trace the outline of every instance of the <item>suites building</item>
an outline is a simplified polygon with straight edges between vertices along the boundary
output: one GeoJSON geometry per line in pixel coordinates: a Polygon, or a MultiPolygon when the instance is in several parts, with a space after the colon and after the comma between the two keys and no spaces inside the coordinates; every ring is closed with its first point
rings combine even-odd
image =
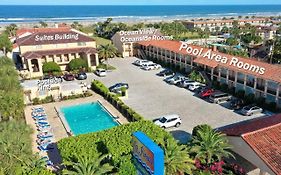
{"type": "Polygon", "coordinates": [[[137,56],[144,59],[147,58],[152,58],[169,64],[187,72],[189,72],[194,69],[200,70],[205,77],[209,82],[216,81],[222,84],[226,84],[231,89],[236,90],[234,91],[244,90],[246,94],[253,94],[257,97],[264,97],[267,103],[275,102],[281,108],[281,67],[277,65],[274,65],[247,58],[237,57],[219,52],[214,49],[203,48],[198,46],[183,44],[179,41],[167,41],[157,41],[139,42],[136,48],[138,52],[137,56]]]}
{"type": "Polygon", "coordinates": [[[220,27],[218,28],[221,29],[226,26],[226,27],[230,28],[233,26],[233,22],[236,21],[239,23],[237,24],[242,26],[248,23],[252,25],[260,25],[267,24],[265,23],[269,21],[268,20],[267,18],[255,18],[253,19],[242,19],[234,20],[236,19],[220,20],[206,20],[188,21],[182,21],[182,22],[188,29],[199,28],[203,30],[207,27],[212,31],[213,29],[214,31],[216,27],[220,27]]]}
{"type": "Polygon", "coordinates": [[[45,28],[23,29],[19,29],[17,32],[17,38],[16,36],[13,52],[13,58],[17,65],[17,67],[22,73],[26,73],[27,77],[31,78],[44,76],[43,75],[42,65],[47,62],[56,62],[60,67],[62,71],[67,70],[67,66],[70,61],[75,58],[82,58],[86,60],[89,67],[94,68],[99,64],[98,54],[96,48],[96,42],[92,38],[81,32],[71,28],[67,27],[58,27],[56,28],[45,28]]]}

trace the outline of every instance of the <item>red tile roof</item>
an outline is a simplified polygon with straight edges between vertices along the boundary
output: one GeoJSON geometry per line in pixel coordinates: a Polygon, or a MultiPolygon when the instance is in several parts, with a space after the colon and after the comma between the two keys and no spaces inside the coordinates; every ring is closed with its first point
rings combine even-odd
{"type": "Polygon", "coordinates": [[[278,175],[281,175],[281,114],[272,116],[249,120],[245,122],[241,122],[230,126],[221,130],[220,131],[230,136],[238,136],[242,138],[254,151],[267,165],[272,171],[278,175]]]}
{"type": "Polygon", "coordinates": [[[54,44],[69,43],[88,42],[95,41],[92,38],[73,31],[59,31],[53,32],[55,31],[50,32],[37,32],[27,36],[20,38],[17,39],[16,42],[19,46],[38,45],[54,44]],[[67,35],[72,36],[68,39],[54,39],[57,35],[61,37],[62,36],[67,35]],[[36,41],[36,37],[38,36],[43,37],[52,37],[52,39],[48,39],[40,40],[36,41]]]}
{"type": "Polygon", "coordinates": [[[71,30],[71,28],[66,26],[62,26],[64,27],[52,28],[22,28],[17,30],[16,35],[18,37],[23,34],[28,32],[30,33],[45,32],[43,33],[56,32],[66,32],[71,30]]]}
{"type": "MultiPolygon", "coordinates": [[[[263,74],[259,74],[249,70],[241,69],[235,66],[227,64],[225,64],[217,62],[213,59],[209,60],[209,59],[198,56],[197,56],[196,60],[197,58],[208,60],[206,61],[201,61],[197,60],[196,62],[201,63],[199,64],[211,65],[213,65],[209,67],[214,67],[216,64],[222,67],[225,67],[230,69],[236,71],[256,76],[261,78],[266,79],[272,80],[277,82],[281,82],[281,66],[277,65],[274,65],[248,58],[244,58],[226,54],[217,51],[213,51],[212,53],[219,54],[230,59],[233,57],[238,58],[240,62],[241,61],[245,63],[247,63],[251,65],[256,65],[260,67],[264,67],[265,69],[265,73],[263,74]]],[[[152,41],[148,41],[138,42],[138,44],[145,46],[152,46],[172,51],[176,53],[181,53],[179,54],[194,56],[187,53],[184,49],[180,50],[179,49],[181,45],[181,41],[163,40],[156,40],[152,41]]],[[[203,47],[192,45],[187,45],[200,50],[203,47]]],[[[203,48],[203,53],[209,50],[208,49],[208,48],[203,48]]]]}
{"type": "Polygon", "coordinates": [[[43,57],[43,56],[52,55],[59,55],[64,54],[79,53],[92,54],[97,53],[97,50],[95,48],[89,47],[82,47],[84,48],[79,48],[61,49],[46,50],[38,51],[29,51],[22,54],[21,56],[25,58],[26,59],[39,59],[43,57]]]}

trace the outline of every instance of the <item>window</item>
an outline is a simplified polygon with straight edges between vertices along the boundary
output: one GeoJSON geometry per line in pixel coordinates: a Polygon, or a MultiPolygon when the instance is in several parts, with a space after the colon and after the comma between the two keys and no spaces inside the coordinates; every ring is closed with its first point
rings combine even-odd
{"type": "Polygon", "coordinates": [[[80,46],[86,46],[86,42],[78,42],[77,45],[80,46]]]}

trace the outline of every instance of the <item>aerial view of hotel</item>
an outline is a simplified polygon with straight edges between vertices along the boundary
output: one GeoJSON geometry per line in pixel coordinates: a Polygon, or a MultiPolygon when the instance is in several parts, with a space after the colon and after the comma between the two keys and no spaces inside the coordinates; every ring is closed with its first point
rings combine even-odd
{"type": "Polygon", "coordinates": [[[102,2],[95,0],[63,0],[59,1],[49,0],[36,1],[2,0],[0,4],[0,175],[61,175],[65,174],[80,175],[275,175],[281,175],[281,2],[274,0],[263,1],[259,0],[235,0],[191,1],[175,0],[170,2],[153,0],[149,1],[106,0],[102,2]]]}

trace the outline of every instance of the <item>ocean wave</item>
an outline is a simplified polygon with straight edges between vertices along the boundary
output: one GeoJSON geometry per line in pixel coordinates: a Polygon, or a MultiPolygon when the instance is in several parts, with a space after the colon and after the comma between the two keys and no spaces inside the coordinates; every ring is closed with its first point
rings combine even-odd
{"type": "Polygon", "coordinates": [[[133,15],[128,16],[124,15],[125,16],[106,16],[98,17],[94,16],[76,17],[59,17],[29,18],[0,18],[0,23],[6,23],[27,22],[35,22],[44,21],[49,22],[70,21],[95,21],[97,22],[106,20],[108,18],[112,18],[114,22],[115,21],[120,21],[118,22],[127,21],[132,21],[153,20],[161,20],[165,19],[172,20],[181,20],[193,18],[197,18],[204,17],[208,18],[208,17],[239,16],[272,16],[281,15],[281,11],[279,12],[260,12],[250,13],[246,12],[242,13],[208,13],[204,14],[202,13],[198,13],[182,15],[173,15],[153,16],[131,16],[133,15]]]}

